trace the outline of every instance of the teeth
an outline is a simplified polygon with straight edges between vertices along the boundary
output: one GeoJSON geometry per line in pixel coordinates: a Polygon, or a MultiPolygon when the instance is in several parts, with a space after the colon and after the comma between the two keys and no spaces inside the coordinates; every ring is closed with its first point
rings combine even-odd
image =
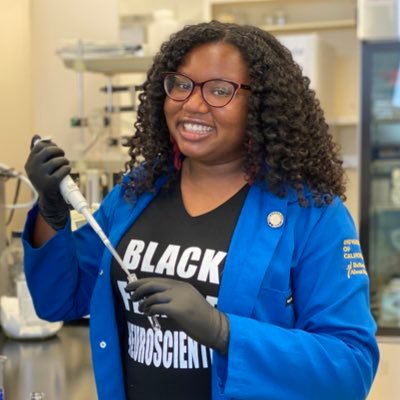
{"type": "Polygon", "coordinates": [[[211,131],[213,129],[209,126],[199,124],[189,123],[184,123],[183,125],[185,129],[185,130],[197,133],[206,133],[211,131]]]}

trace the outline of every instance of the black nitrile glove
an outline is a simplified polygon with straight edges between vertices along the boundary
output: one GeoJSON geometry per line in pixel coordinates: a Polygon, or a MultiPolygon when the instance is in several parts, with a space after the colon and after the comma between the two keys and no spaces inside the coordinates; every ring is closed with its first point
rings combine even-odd
{"type": "Polygon", "coordinates": [[[126,288],[126,292],[134,292],[131,296],[132,300],[141,302],[139,307],[140,311],[147,315],[163,314],[172,319],[191,337],[203,345],[216,349],[222,354],[226,354],[228,350],[229,332],[229,324],[226,316],[208,303],[201,293],[190,284],[186,282],[163,278],[144,278],[128,284],[126,288]]]}
{"type": "Polygon", "coordinates": [[[62,229],[66,224],[69,214],[69,208],[62,196],[59,189],[60,183],[64,177],[70,173],[71,169],[68,161],[64,156],[65,152],[50,141],[44,141],[36,144],[31,151],[25,165],[25,170],[29,179],[39,194],[39,209],[42,216],[51,227],[56,230],[62,229]]]}

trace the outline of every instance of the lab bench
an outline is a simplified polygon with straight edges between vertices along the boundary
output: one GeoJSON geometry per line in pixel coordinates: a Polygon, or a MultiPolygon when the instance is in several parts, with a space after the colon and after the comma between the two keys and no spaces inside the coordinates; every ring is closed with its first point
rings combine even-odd
{"type": "Polygon", "coordinates": [[[46,340],[26,341],[19,341],[8,339],[0,328],[0,354],[7,356],[4,379],[6,400],[25,400],[29,398],[29,393],[33,391],[45,392],[45,400],[93,400],[97,398],[92,368],[88,324],[86,320],[65,324],[55,337],[46,340]]]}

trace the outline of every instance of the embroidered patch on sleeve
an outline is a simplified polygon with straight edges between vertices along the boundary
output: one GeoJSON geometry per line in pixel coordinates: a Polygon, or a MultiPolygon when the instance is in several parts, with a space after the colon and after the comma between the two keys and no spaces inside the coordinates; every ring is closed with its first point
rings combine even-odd
{"type": "Polygon", "coordinates": [[[363,256],[361,252],[359,240],[355,239],[347,239],[343,241],[343,257],[347,264],[346,271],[347,269],[347,276],[349,280],[352,276],[362,275],[368,275],[364,262],[363,256]]]}

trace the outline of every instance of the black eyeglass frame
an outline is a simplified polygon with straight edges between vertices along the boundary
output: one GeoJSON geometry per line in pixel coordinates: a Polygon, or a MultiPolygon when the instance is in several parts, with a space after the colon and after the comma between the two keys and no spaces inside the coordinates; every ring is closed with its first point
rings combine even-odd
{"type": "Polygon", "coordinates": [[[233,99],[236,95],[239,89],[249,90],[250,92],[251,88],[249,85],[243,84],[220,78],[215,78],[211,79],[201,82],[197,82],[192,79],[186,75],[181,73],[173,72],[162,72],[161,76],[163,80],[163,86],[167,97],[174,101],[181,102],[186,101],[192,95],[194,90],[196,86],[200,87],[200,91],[203,99],[210,107],[221,108],[227,106],[233,99]],[[204,95],[203,88],[205,84],[212,81],[220,81],[225,82],[230,84],[234,87],[234,91],[231,97],[227,103],[221,106],[216,106],[209,103],[206,99],[204,95]],[[189,80],[192,84],[192,89],[184,99],[179,100],[174,98],[169,95],[166,86],[166,78],[173,75],[181,76],[189,80]]]}

